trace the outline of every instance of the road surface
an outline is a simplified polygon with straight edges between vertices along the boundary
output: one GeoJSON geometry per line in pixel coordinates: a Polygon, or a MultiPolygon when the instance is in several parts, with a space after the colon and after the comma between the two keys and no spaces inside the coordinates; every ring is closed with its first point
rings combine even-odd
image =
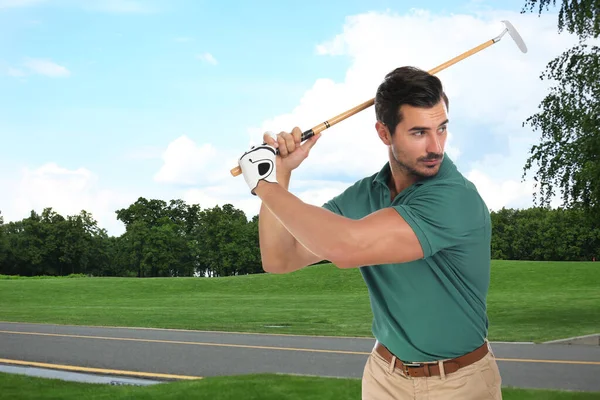
{"type": "MultiPolygon", "coordinates": [[[[374,344],[374,339],[214,332],[134,328],[117,328],[11,323],[0,322],[0,364],[8,366],[26,366],[159,380],[172,379],[192,379],[203,377],[257,373],[284,373],[336,377],[361,377],[365,361],[374,344]]],[[[600,391],[600,346],[579,346],[560,344],[526,344],[492,342],[492,347],[497,358],[504,386],[590,391],[600,391]]]]}

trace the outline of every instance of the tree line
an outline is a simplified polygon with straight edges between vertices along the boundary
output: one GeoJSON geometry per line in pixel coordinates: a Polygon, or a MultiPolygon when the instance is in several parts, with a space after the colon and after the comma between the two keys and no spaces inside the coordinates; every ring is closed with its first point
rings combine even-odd
{"type": "MultiPolygon", "coordinates": [[[[116,211],[117,218],[125,224],[125,232],[119,236],[109,236],[88,211],[65,217],[48,207],[39,214],[33,211],[24,220],[5,223],[0,214],[0,275],[41,276],[64,276],[74,274],[95,276],[146,277],[186,277],[193,276],[210,277],[262,273],[258,233],[258,215],[248,220],[244,212],[228,204],[202,210],[198,204],[189,205],[181,200],[166,201],[140,198],[130,206],[116,211]]],[[[492,258],[508,260],[563,261],[591,260],[600,255],[600,229],[582,208],[556,209],[535,207],[527,209],[502,209],[492,213],[492,258]]]]}
{"type": "Polygon", "coordinates": [[[141,198],[128,207],[116,211],[117,218],[125,225],[125,232],[119,236],[109,236],[105,229],[100,228],[90,213],[82,211],[77,215],[64,217],[50,208],[44,209],[41,214],[31,211],[30,216],[20,221],[4,223],[0,214],[0,274],[7,275],[36,276],[40,275],[63,276],[73,274],[82,274],[94,276],[153,277],[226,276],[262,272],[258,238],[258,217],[248,220],[243,212],[228,204],[202,210],[198,205],[189,205],[181,200],[166,201],[141,198]]]}
{"type": "Polygon", "coordinates": [[[555,261],[591,261],[600,257],[600,227],[585,209],[578,207],[567,209],[562,208],[552,209],[544,207],[534,207],[526,209],[510,209],[504,208],[496,212],[491,212],[492,226],[492,233],[491,250],[493,259],[510,260],[555,261]]]}

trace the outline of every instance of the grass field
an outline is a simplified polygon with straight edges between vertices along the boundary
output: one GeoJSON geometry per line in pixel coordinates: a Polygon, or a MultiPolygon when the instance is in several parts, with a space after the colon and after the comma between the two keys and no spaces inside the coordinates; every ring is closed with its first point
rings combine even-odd
{"type": "MultiPolygon", "coordinates": [[[[125,326],[305,334],[352,336],[371,336],[371,313],[367,291],[358,270],[341,270],[329,265],[317,265],[286,275],[263,274],[220,278],[145,278],[0,279],[0,320],[9,321],[110,326],[125,326]],[[272,329],[267,326],[284,326],[272,329]]],[[[490,340],[520,341],[541,341],[600,332],[600,318],[599,263],[524,262],[494,261],[492,268],[492,279],[488,301],[490,322],[490,340]]]]}
{"type": "MultiPolygon", "coordinates": [[[[201,278],[139,279],[113,278],[0,279],[0,321],[9,321],[110,326],[124,326],[349,336],[371,336],[371,314],[367,291],[358,270],[340,270],[330,265],[318,265],[287,275],[262,274],[258,275],[209,279],[201,278]],[[268,328],[271,324],[285,328],[268,328]]],[[[491,340],[541,341],[600,332],[599,263],[572,263],[506,262],[494,261],[492,269],[492,281],[488,300],[491,340]]],[[[132,399],[239,399],[360,399],[360,380],[272,375],[253,375],[208,378],[190,382],[177,382],[146,387],[101,385],[68,382],[0,373],[0,399],[132,399]]],[[[503,388],[503,399],[508,400],[583,400],[600,398],[600,393],[581,393],[503,388]]]]}
{"type": "MultiPolygon", "coordinates": [[[[261,375],[248,375],[232,377],[217,377],[194,381],[179,382],[142,387],[124,386],[115,386],[69,382],[5,374],[0,373],[0,399],[21,400],[74,400],[87,399],[92,400],[109,399],[113,400],[138,399],[168,400],[172,399],[223,400],[334,400],[342,399],[349,400],[361,398],[360,379],[321,378],[265,374],[261,375]]],[[[600,393],[585,393],[503,388],[503,400],[590,400],[599,398],[600,393]]]]}

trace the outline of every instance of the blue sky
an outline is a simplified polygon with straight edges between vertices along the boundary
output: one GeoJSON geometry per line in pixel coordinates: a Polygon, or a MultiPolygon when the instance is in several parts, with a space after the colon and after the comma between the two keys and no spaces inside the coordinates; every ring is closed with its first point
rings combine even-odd
{"type": "MultiPolygon", "coordinates": [[[[133,202],[139,196],[168,199],[181,198],[207,206],[230,201],[252,214],[258,203],[247,195],[242,179],[226,175],[250,142],[260,142],[263,129],[288,130],[302,120],[305,129],[320,122],[322,115],[332,116],[356,104],[353,96],[344,103],[344,88],[356,87],[356,99],[366,100],[385,71],[402,55],[431,66],[490,38],[488,31],[499,33],[502,26],[493,22],[509,15],[529,37],[542,32],[545,39],[556,36],[555,17],[520,16],[523,1],[444,1],[404,2],[379,0],[363,1],[238,1],[0,0],[0,134],[4,150],[0,159],[0,182],[6,190],[0,197],[0,210],[7,220],[23,219],[32,208],[52,207],[67,215],[87,208],[110,233],[119,234],[121,226],[114,219],[114,211],[133,202]],[[386,23],[390,26],[375,43],[391,43],[373,56],[361,39],[361,28],[369,38],[386,23]],[[411,48],[410,42],[435,43],[458,29],[477,33],[447,45],[411,48]],[[313,109],[303,111],[302,103],[312,99],[313,109]],[[429,16],[414,15],[414,7],[427,12],[429,16]],[[337,36],[345,45],[338,49],[334,41],[337,36]],[[404,32],[406,21],[411,21],[411,31],[404,32]],[[351,78],[362,70],[365,79],[351,78]],[[335,92],[339,101],[325,96],[335,92]],[[402,35],[394,39],[396,28],[402,35]]],[[[501,49],[488,50],[475,61],[447,73],[448,85],[456,90],[459,119],[451,146],[464,173],[485,174],[482,186],[494,183],[500,191],[503,184],[519,183],[514,169],[511,176],[497,175],[501,157],[515,157],[522,167],[525,144],[519,144],[520,153],[512,153],[523,117],[535,110],[546,87],[537,82],[530,97],[513,107],[522,84],[500,84],[508,90],[491,120],[467,103],[469,86],[507,77],[506,73],[494,75],[494,52],[516,58],[504,68],[517,68],[530,74],[522,79],[533,83],[556,49],[547,43],[525,56],[503,41],[501,49]],[[479,71],[483,80],[475,81],[469,69],[479,65],[492,66],[492,72],[479,71]],[[513,120],[497,117],[503,112],[517,114],[513,120]]],[[[302,174],[297,188],[316,203],[370,172],[386,159],[380,158],[361,169],[328,169],[329,173],[315,173],[323,158],[302,174]]],[[[338,142],[351,127],[350,121],[330,130],[338,142]]],[[[334,158],[332,138],[321,154],[334,158]]],[[[515,205],[528,205],[522,192],[515,205]]],[[[566,46],[572,39],[564,38],[560,44],[566,46]]]]}

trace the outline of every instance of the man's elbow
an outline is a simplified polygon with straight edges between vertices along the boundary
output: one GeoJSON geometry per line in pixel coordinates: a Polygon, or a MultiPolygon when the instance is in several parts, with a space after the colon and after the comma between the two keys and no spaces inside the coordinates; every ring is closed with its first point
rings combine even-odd
{"type": "Polygon", "coordinates": [[[337,268],[342,269],[347,269],[360,267],[361,265],[352,260],[347,258],[348,257],[343,257],[345,258],[334,260],[332,260],[332,264],[336,266],[337,268]]]}
{"type": "Polygon", "coordinates": [[[358,267],[357,260],[355,256],[355,251],[346,250],[344,251],[340,251],[332,252],[327,258],[335,266],[340,269],[346,269],[358,267]]]}
{"type": "Polygon", "coordinates": [[[279,260],[275,260],[271,261],[263,260],[262,263],[262,267],[265,272],[275,274],[286,274],[294,271],[303,267],[304,266],[293,264],[291,260],[285,260],[287,261],[279,260]]]}
{"type": "Polygon", "coordinates": [[[267,263],[263,262],[262,264],[262,268],[264,272],[268,273],[277,274],[283,274],[288,272],[286,268],[284,267],[279,263],[267,263]]]}
{"type": "Polygon", "coordinates": [[[365,250],[366,244],[357,237],[348,234],[343,237],[338,237],[339,243],[335,246],[330,247],[327,252],[327,254],[324,254],[324,258],[329,260],[337,267],[341,269],[355,268],[361,266],[358,264],[360,256],[365,250]]]}

